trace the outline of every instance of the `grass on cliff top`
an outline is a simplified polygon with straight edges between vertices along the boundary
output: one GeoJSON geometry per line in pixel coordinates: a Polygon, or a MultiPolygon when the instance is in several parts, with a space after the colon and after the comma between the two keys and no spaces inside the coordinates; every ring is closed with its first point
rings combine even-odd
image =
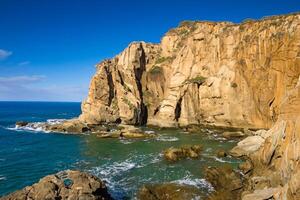
{"type": "Polygon", "coordinates": [[[197,76],[197,77],[190,79],[186,80],[185,83],[186,84],[194,84],[201,85],[206,81],[206,77],[201,76],[197,76]]]}

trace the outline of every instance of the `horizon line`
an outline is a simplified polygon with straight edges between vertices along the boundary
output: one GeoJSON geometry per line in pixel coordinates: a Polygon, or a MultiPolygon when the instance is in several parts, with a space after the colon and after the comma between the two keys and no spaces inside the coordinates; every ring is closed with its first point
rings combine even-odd
{"type": "Polygon", "coordinates": [[[46,102],[51,103],[82,103],[82,101],[56,101],[40,100],[0,100],[0,102],[41,102],[48,103],[46,102]]]}

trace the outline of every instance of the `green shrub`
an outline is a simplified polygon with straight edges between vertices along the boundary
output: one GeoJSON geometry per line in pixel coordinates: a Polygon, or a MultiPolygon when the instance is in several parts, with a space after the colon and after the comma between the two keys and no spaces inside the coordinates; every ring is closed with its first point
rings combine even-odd
{"type": "Polygon", "coordinates": [[[163,73],[163,69],[159,66],[154,65],[149,71],[150,74],[153,75],[162,74],[163,73]]]}
{"type": "Polygon", "coordinates": [[[253,22],[256,20],[249,18],[247,18],[243,20],[242,23],[246,23],[253,22]]]}
{"type": "Polygon", "coordinates": [[[112,101],[111,106],[112,109],[117,110],[118,108],[118,103],[116,98],[115,97],[112,101]]]}
{"type": "Polygon", "coordinates": [[[170,57],[160,57],[156,59],[155,64],[159,64],[164,62],[170,59],[170,57]]]}
{"type": "Polygon", "coordinates": [[[193,84],[202,85],[206,80],[206,78],[202,76],[197,76],[197,77],[190,79],[186,80],[185,83],[188,84],[193,84]]]}
{"type": "Polygon", "coordinates": [[[187,35],[189,32],[190,31],[186,29],[182,29],[181,31],[180,29],[179,35],[187,35]]]}
{"type": "Polygon", "coordinates": [[[195,23],[195,21],[185,20],[186,21],[182,21],[179,25],[181,27],[190,27],[194,25],[195,23]]]}
{"type": "Polygon", "coordinates": [[[132,92],[128,85],[125,83],[124,83],[123,87],[126,92],[132,92]]]}

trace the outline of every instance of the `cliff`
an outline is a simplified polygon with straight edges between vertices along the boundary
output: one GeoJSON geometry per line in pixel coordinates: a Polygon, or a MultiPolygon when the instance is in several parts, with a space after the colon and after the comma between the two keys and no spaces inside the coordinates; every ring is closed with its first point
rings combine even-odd
{"type": "Polygon", "coordinates": [[[300,193],[300,61],[300,14],[285,15],[269,17],[258,21],[248,20],[240,24],[235,24],[228,22],[215,22],[185,21],[175,28],[166,33],[159,44],[153,44],[142,42],[133,42],[121,53],[112,59],[106,60],[97,65],[97,71],[91,82],[88,98],[82,103],[82,113],[78,120],[84,124],[96,124],[110,122],[137,125],[153,125],[165,127],[180,126],[195,124],[243,128],[265,129],[269,131],[260,131],[242,141],[232,152],[248,158],[253,168],[245,177],[247,181],[241,199],[300,199],[300,193]]]}
{"type": "Polygon", "coordinates": [[[294,89],[298,81],[300,73],[300,14],[271,17],[257,21],[249,20],[240,24],[235,24],[228,22],[215,22],[185,21],[175,28],[166,33],[159,44],[153,44],[142,42],[133,42],[125,50],[115,57],[97,64],[97,71],[91,82],[88,97],[82,104],[82,113],[79,118],[82,123],[95,124],[110,122],[138,125],[146,124],[166,127],[179,125],[200,124],[231,127],[264,128],[270,128],[276,121],[281,111],[280,108],[290,92],[294,89]]]}

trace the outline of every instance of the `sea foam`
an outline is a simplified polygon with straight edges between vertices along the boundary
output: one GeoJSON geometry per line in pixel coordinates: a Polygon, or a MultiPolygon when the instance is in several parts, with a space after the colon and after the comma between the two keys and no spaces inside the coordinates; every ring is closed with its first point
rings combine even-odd
{"type": "Polygon", "coordinates": [[[169,136],[159,135],[156,139],[156,140],[166,142],[172,142],[180,140],[178,138],[173,136],[169,136]]]}
{"type": "Polygon", "coordinates": [[[39,132],[44,132],[49,133],[50,131],[45,130],[43,127],[44,124],[46,123],[50,125],[53,125],[61,123],[67,119],[49,119],[45,122],[33,122],[29,123],[25,126],[14,125],[16,126],[14,127],[9,127],[7,128],[8,130],[19,131],[39,132]]]}

